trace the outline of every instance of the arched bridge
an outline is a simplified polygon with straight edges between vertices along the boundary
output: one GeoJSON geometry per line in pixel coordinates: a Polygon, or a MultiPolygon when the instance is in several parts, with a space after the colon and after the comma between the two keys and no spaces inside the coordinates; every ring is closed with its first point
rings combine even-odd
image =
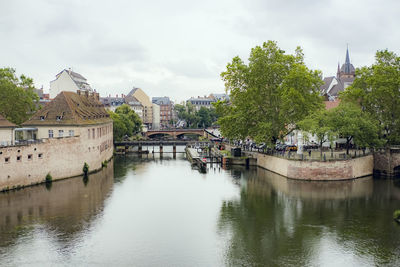
{"type": "Polygon", "coordinates": [[[145,136],[151,138],[152,136],[159,135],[168,135],[176,139],[181,136],[187,134],[194,134],[199,136],[203,136],[209,138],[213,137],[213,136],[210,132],[205,129],[166,129],[164,130],[150,130],[145,133],[145,136]]]}

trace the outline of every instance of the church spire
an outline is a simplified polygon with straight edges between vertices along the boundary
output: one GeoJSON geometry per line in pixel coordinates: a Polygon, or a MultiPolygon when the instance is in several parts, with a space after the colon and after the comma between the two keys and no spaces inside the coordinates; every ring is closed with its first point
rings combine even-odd
{"type": "Polygon", "coordinates": [[[338,62],[337,73],[337,78],[340,78],[340,62],[338,62]]]}
{"type": "Polygon", "coordinates": [[[344,69],[344,73],[349,74],[350,74],[351,70],[350,64],[351,65],[349,57],[348,44],[347,45],[346,56],[345,65],[344,63],[345,68],[344,69]]]}

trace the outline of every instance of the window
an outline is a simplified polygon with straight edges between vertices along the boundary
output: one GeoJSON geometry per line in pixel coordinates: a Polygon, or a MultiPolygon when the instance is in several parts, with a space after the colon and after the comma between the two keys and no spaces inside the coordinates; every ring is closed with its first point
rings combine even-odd
{"type": "Polygon", "coordinates": [[[32,160],[32,154],[29,154],[28,156],[28,160],[32,160]]]}
{"type": "Polygon", "coordinates": [[[64,131],[63,130],[59,130],[59,135],[57,136],[62,137],[63,137],[63,133],[64,131]]]}
{"type": "Polygon", "coordinates": [[[88,129],[88,139],[90,139],[90,129],[88,129]]]}
{"type": "Polygon", "coordinates": [[[69,130],[69,136],[74,136],[74,130],[69,130]]]}
{"type": "Polygon", "coordinates": [[[39,159],[42,159],[43,158],[43,154],[41,153],[39,153],[38,156],[39,159]]]}
{"type": "Polygon", "coordinates": [[[48,130],[48,132],[49,138],[53,138],[53,130],[48,130]]]}
{"type": "Polygon", "coordinates": [[[9,163],[10,162],[10,158],[8,157],[5,158],[5,163],[9,163]]]}
{"type": "Polygon", "coordinates": [[[22,157],[21,156],[17,156],[17,161],[19,161],[20,162],[22,157]]]}
{"type": "Polygon", "coordinates": [[[40,116],[40,120],[43,121],[44,121],[45,117],[44,116],[40,116]]]}
{"type": "Polygon", "coordinates": [[[95,139],[95,129],[93,127],[92,132],[92,138],[95,139]]]}
{"type": "Polygon", "coordinates": [[[62,116],[56,116],[56,120],[59,121],[62,119],[62,116]]]}

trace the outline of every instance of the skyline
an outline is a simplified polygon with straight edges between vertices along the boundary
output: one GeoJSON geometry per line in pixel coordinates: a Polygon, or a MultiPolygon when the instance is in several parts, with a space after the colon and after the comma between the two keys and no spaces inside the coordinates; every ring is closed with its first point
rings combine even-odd
{"type": "Polygon", "coordinates": [[[398,45],[400,38],[393,33],[400,20],[395,13],[400,7],[400,3],[388,0],[384,5],[370,1],[330,1],[323,3],[314,0],[303,2],[288,0],[285,5],[271,1],[207,1],[190,3],[182,0],[174,0],[167,3],[156,1],[147,2],[118,0],[111,3],[104,1],[82,1],[54,2],[45,0],[30,2],[18,1],[0,2],[0,35],[4,41],[0,50],[1,66],[15,68],[18,75],[23,74],[33,78],[37,88],[43,87],[46,92],[49,88],[49,84],[61,70],[71,68],[85,77],[93,88],[103,95],[127,94],[132,87],[142,88],[149,96],[167,96],[178,102],[192,97],[224,92],[224,86],[219,76],[228,62],[238,55],[246,62],[252,48],[272,39],[287,53],[293,53],[297,46],[302,46],[306,65],[311,69],[321,70],[324,77],[336,75],[337,63],[344,64],[346,45],[349,44],[350,60],[355,67],[372,65],[376,51],[386,49],[399,54],[398,45]]]}

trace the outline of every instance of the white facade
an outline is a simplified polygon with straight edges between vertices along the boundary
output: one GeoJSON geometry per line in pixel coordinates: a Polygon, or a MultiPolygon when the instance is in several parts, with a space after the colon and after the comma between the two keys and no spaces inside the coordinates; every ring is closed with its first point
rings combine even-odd
{"type": "Polygon", "coordinates": [[[152,105],[153,111],[152,116],[153,114],[153,118],[152,129],[156,130],[160,129],[160,106],[154,103],[152,105]]]}
{"type": "Polygon", "coordinates": [[[70,70],[63,70],[63,71],[56,75],[56,79],[50,82],[49,98],[54,99],[60,92],[64,91],[77,92],[77,90],[86,91],[92,92],[93,91],[85,78],[81,75],[70,70]]]}

